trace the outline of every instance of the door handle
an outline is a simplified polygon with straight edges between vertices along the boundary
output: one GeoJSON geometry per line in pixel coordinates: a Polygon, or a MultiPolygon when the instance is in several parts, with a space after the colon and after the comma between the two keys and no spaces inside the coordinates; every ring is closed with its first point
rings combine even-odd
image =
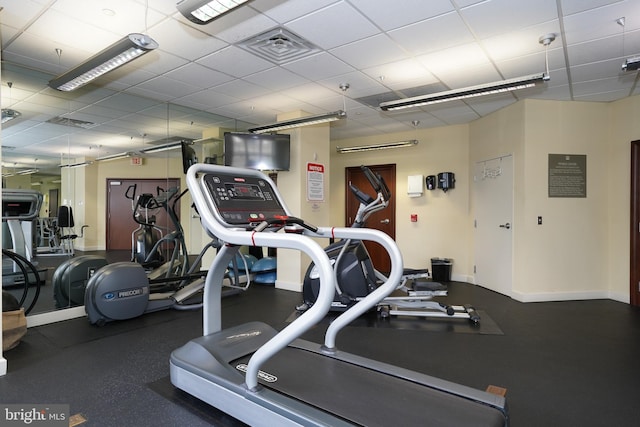
{"type": "Polygon", "coordinates": [[[510,223],[507,223],[499,225],[500,228],[504,228],[509,229],[511,228],[511,224],[510,223]]]}
{"type": "Polygon", "coordinates": [[[389,224],[390,222],[391,221],[387,218],[388,219],[384,219],[380,221],[380,223],[385,224],[389,224]]]}

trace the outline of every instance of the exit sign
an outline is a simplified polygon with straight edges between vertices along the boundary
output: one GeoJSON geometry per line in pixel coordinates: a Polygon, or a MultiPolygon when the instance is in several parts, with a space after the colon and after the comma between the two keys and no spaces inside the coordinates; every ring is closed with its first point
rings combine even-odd
{"type": "Polygon", "coordinates": [[[143,160],[142,157],[130,157],[131,165],[139,166],[143,164],[143,160]]]}

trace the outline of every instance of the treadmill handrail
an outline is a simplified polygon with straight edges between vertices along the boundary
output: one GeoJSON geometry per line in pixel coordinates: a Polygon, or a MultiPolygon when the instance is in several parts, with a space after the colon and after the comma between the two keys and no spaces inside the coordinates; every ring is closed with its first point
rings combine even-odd
{"type": "Polygon", "coordinates": [[[335,272],[324,249],[310,237],[338,238],[375,241],[384,247],[391,257],[392,268],[388,280],[379,288],[342,315],[337,326],[329,329],[324,346],[332,350],[335,346],[335,337],[341,328],[376,304],[381,299],[393,292],[402,275],[403,267],[402,256],[395,242],[386,234],[380,231],[366,228],[338,227],[320,227],[314,232],[309,229],[303,229],[301,233],[275,233],[268,230],[260,232],[238,228],[230,228],[222,224],[212,212],[212,200],[207,197],[208,191],[204,181],[198,179],[198,173],[229,173],[244,176],[259,177],[270,183],[278,201],[288,214],[286,206],[274,183],[258,171],[204,164],[196,164],[189,168],[187,175],[187,182],[205,229],[227,244],[214,261],[209,271],[205,284],[203,327],[205,335],[221,330],[220,311],[220,281],[229,259],[235,256],[238,246],[265,246],[300,250],[309,256],[318,269],[320,277],[320,288],[318,298],[314,305],[255,352],[248,363],[245,379],[247,388],[251,390],[256,390],[259,369],[267,360],[323,319],[330,309],[335,293],[335,272]]]}

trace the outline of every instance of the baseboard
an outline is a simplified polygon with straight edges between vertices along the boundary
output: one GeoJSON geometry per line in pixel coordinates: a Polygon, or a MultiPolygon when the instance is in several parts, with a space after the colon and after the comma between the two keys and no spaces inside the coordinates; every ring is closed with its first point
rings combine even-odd
{"type": "Polygon", "coordinates": [[[628,292],[624,294],[616,292],[609,292],[609,298],[612,300],[628,304],[630,304],[630,295],[628,292]]]}
{"type": "Polygon", "coordinates": [[[523,303],[534,302],[571,301],[601,299],[611,299],[610,293],[606,291],[597,290],[599,291],[580,291],[558,292],[528,293],[524,293],[512,290],[511,297],[516,300],[523,303]]]}
{"type": "Polygon", "coordinates": [[[452,281],[456,281],[474,284],[474,278],[473,276],[463,275],[453,274],[452,273],[451,278],[452,281]]]}
{"type": "Polygon", "coordinates": [[[58,310],[40,314],[36,314],[27,316],[27,327],[29,328],[67,320],[86,316],[85,307],[83,306],[66,309],[58,310]]]}
{"type": "Polygon", "coordinates": [[[87,246],[76,244],[73,249],[84,252],[91,251],[99,251],[106,250],[105,247],[97,246],[87,246]]]}

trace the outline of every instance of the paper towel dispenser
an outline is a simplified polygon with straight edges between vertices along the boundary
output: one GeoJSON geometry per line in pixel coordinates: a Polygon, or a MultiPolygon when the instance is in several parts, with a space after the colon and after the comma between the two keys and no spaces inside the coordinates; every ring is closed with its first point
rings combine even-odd
{"type": "Polygon", "coordinates": [[[437,186],[445,192],[451,189],[455,188],[455,174],[452,172],[443,172],[438,174],[438,179],[437,186]]]}

